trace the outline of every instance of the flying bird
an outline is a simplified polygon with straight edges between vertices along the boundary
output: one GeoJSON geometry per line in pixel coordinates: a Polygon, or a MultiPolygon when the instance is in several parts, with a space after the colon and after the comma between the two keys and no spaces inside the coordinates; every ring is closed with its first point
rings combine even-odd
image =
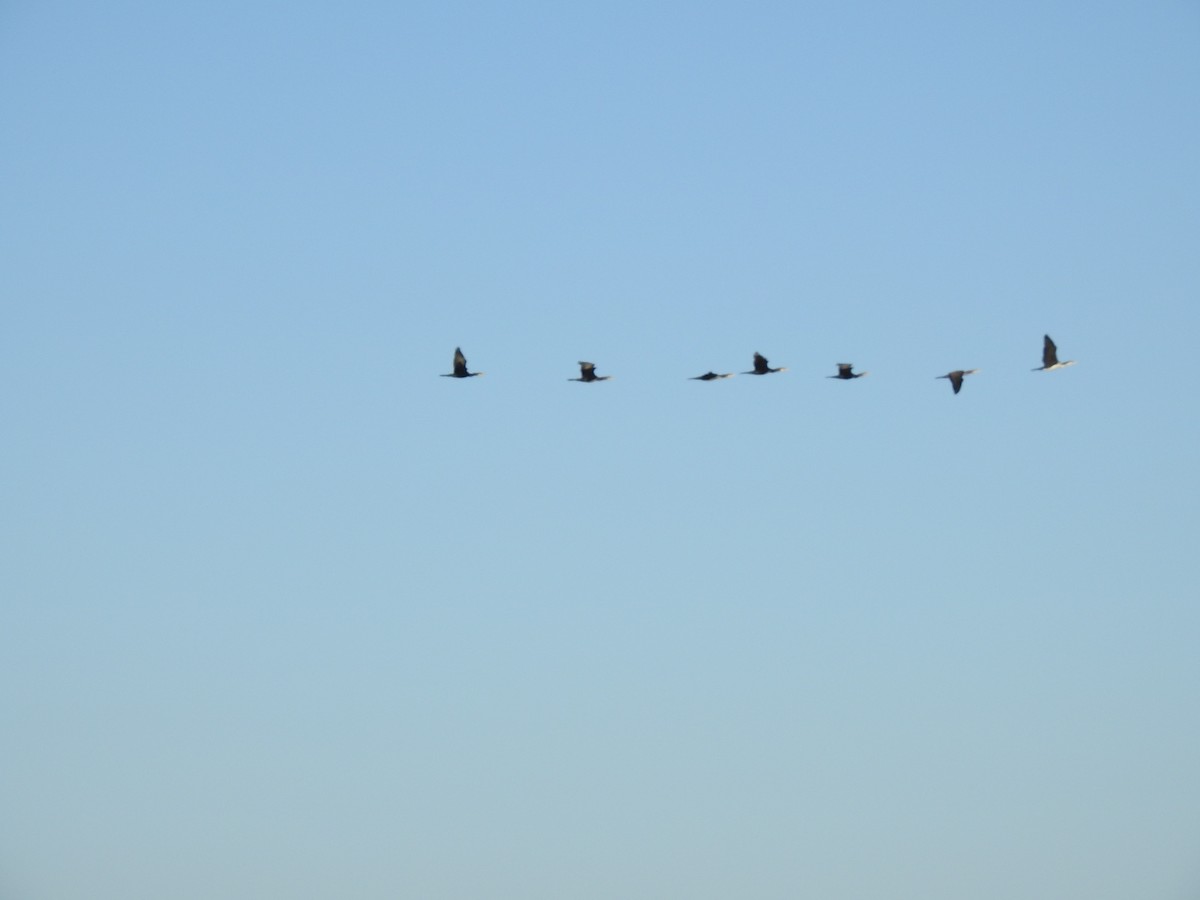
{"type": "Polygon", "coordinates": [[[969,370],[956,370],[941,376],[936,377],[949,379],[952,385],[954,394],[957,394],[961,389],[964,376],[976,373],[979,369],[973,369],[969,370]]]}
{"type": "Polygon", "coordinates": [[[724,379],[732,376],[735,373],[728,373],[720,374],[710,371],[703,375],[691,377],[689,380],[693,380],[710,381],[724,379]]]}
{"type": "Polygon", "coordinates": [[[830,378],[848,380],[862,377],[870,373],[866,372],[853,373],[852,369],[854,364],[838,363],[837,365],[839,372],[835,375],[830,375],[825,377],[830,378]]]}
{"type": "Polygon", "coordinates": [[[454,372],[444,374],[440,377],[466,378],[485,374],[482,372],[469,372],[467,368],[467,361],[460,348],[456,348],[454,356],[454,372]]]}
{"type": "Polygon", "coordinates": [[[786,371],[786,367],[781,367],[775,368],[769,367],[768,360],[759,353],[754,353],[754,370],[742,374],[749,374],[762,375],[779,372],[786,371]]]}
{"type": "Polygon", "coordinates": [[[1066,367],[1075,364],[1075,360],[1069,360],[1060,362],[1057,357],[1057,349],[1055,344],[1049,335],[1044,335],[1043,360],[1043,366],[1033,369],[1033,371],[1049,371],[1066,367]]]}
{"type": "Polygon", "coordinates": [[[581,377],[567,380],[587,383],[612,379],[611,375],[599,376],[595,375],[595,364],[590,362],[580,361],[581,377]]]}

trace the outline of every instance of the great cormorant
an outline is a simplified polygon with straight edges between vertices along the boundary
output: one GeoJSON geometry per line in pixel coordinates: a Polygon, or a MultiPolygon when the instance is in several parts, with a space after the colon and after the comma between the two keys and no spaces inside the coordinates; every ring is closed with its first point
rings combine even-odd
{"type": "Polygon", "coordinates": [[[862,377],[870,373],[866,372],[853,373],[852,369],[854,364],[842,363],[837,363],[838,371],[836,375],[825,376],[829,378],[848,380],[862,377]]]}
{"type": "Polygon", "coordinates": [[[769,367],[768,360],[757,351],[754,355],[754,370],[742,374],[749,374],[762,375],[779,372],[786,371],[786,367],[781,367],[775,368],[769,367]]]}
{"type": "Polygon", "coordinates": [[[460,348],[456,348],[454,356],[454,371],[451,373],[443,374],[442,377],[465,378],[478,376],[485,374],[482,372],[469,372],[467,368],[467,361],[460,348]]]}
{"type": "Polygon", "coordinates": [[[581,377],[568,380],[587,383],[608,380],[613,376],[607,375],[598,377],[595,373],[595,364],[590,362],[580,361],[581,377]]]}
{"type": "Polygon", "coordinates": [[[949,379],[952,385],[954,394],[957,394],[961,389],[964,376],[976,373],[979,369],[973,369],[969,370],[956,370],[941,376],[936,377],[949,379]]]}
{"type": "Polygon", "coordinates": [[[1069,360],[1060,362],[1057,357],[1057,349],[1055,344],[1049,335],[1044,335],[1043,360],[1043,366],[1033,369],[1033,371],[1049,371],[1066,367],[1075,364],[1075,360],[1069,360]]]}

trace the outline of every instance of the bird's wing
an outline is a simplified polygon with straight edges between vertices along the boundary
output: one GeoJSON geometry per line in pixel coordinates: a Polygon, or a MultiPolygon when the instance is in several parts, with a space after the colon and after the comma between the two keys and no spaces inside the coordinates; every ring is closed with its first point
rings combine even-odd
{"type": "Polygon", "coordinates": [[[460,348],[456,348],[454,358],[454,371],[456,375],[466,374],[467,370],[467,362],[465,357],[460,348]]]}
{"type": "Polygon", "coordinates": [[[1044,367],[1048,367],[1057,364],[1057,349],[1055,344],[1048,334],[1044,338],[1043,363],[1044,367]]]}
{"type": "Polygon", "coordinates": [[[756,372],[760,371],[764,371],[769,368],[768,360],[757,351],[754,355],[754,368],[756,372]]]}
{"type": "Polygon", "coordinates": [[[595,364],[593,363],[580,361],[581,375],[586,378],[593,375],[595,371],[595,364]]]}

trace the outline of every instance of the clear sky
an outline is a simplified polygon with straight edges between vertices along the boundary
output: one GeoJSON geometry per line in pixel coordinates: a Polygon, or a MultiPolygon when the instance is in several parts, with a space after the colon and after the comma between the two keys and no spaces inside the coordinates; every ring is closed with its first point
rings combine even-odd
{"type": "Polygon", "coordinates": [[[0,7],[0,894],[14,900],[210,900],[214,898],[820,898],[1192,900],[1200,889],[1200,426],[1192,371],[1200,313],[1200,9],[1195,2],[832,3],[136,2],[11,1],[0,7]],[[790,371],[705,384],[687,376],[748,369],[756,350],[790,371]],[[1076,367],[1034,374],[1047,331],[1076,367]],[[485,378],[447,380],[457,344],[485,378]],[[594,360],[611,382],[578,385],[576,360],[594,360]],[[978,366],[957,397],[935,375],[978,366]],[[872,373],[851,383],[825,379],[843,360],[872,373]]]}

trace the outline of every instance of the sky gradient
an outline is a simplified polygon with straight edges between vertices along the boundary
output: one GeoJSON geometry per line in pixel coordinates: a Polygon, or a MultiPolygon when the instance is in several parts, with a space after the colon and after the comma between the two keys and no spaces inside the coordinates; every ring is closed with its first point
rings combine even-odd
{"type": "Polygon", "coordinates": [[[4,275],[0,356],[0,894],[23,900],[307,898],[831,898],[1189,900],[1200,890],[1199,419],[1188,383],[1200,317],[1200,12],[1194,2],[949,4],[416,3],[89,4],[67,1],[0,6],[0,258],[4,275]],[[747,371],[757,350],[788,372],[701,384],[690,375],[747,371]],[[1037,374],[1044,332],[1076,367],[1037,374]],[[484,378],[446,380],[456,345],[484,378]],[[577,360],[592,360],[612,382],[577,385],[577,360]],[[979,367],[957,396],[936,375],[979,367]],[[840,361],[872,373],[849,383],[826,379],[840,361]]]}

